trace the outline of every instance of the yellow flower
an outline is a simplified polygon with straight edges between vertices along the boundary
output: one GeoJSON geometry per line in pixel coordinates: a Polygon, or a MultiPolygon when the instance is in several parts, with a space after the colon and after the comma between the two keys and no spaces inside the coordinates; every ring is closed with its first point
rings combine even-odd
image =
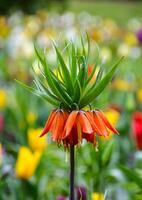
{"type": "Polygon", "coordinates": [[[40,160],[41,156],[42,153],[39,151],[35,151],[37,152],[32,153],[30,149],[26,147],[22,146],[19,151],[18,153],[18,157],[17,159],[15,168],[16,176],[23,179],[27,179],[33,176],[40,160]]]}
{"type": "Polygon", "coordinates": [[[124,42],[130,46],[134,46],[137,45],[138,41],[135,35],[136,34],[131,33],[127,33],[125,36],[124,40],[126,41],[124,42]]]}
{"type": "Polygon", "coordinates": [[[104,200],[104,195],[102,193],[98,193],[96,192],[92,194],[92,200],[104,200]]]}
{"type": "Polygon", "coordinates": [[[140,103],[142,103],[142,88],[138,90],[137,93],[137,98],[140,103]]]}
{"type": "Polygon", "coordinates": [[[120,79],[116,79],[112,84],[112,88],[113,87],[116,89],[123,91],[131,91],[133,89],[133,85],[127,81],[125,80],[120,79]]]}
{"type": "Polygon", "coordinates": [[[46,137],[39,137],[42,131],[42,129],[40,128],[36,129],[29,129],[28,132],[28,141],[30,146],[33,151],[39,150],[42,151],[44,150],[47,144],[46,137]]]}
{"type": "Polygon", "coordinates": [[[103,40],[103,35],[101,31],[99,30],[92,30],[91,33],[91,38],[96,42],[102,42],[103,40]]]}
{"type": "Polygon", "coordinates": [[[5,108],[6,104],[6,101],[7,97],[6,99],[7,96],[5,91],[1,89],[0,90],[0,109],[1,109],[5,108]]]}
{"type": "Polygon", "coordinates": [[[0,37],[5,38],[9,35],[10,29],[6,23],[6,18],[2,16],[0,16],[0,37]]]}
{"type": "MultiPolygon", "coordinates": [[[[120,117],[120,113],[117,111],[113,109],[109,109],[103,113],[105,114],[105,115],[110,122],[114,127],[116,126],[118,121],[120,117]]],[[[111,130],[109,136],[110,137],[105,138],[107,137],[100,137],[104,140],[106,140],[111,139],[112,135],[111,130]]]]}
{"type": "Polygon", "coordinates": [[[120,117],[120,113],[117,111],[113,109],[109,109],[103,113],[105,114],[105,115],[110,122],[113,126],[117,126],[116,125],[120,117]]]}
{"type": "Polygon", "coordinates": [[[27,116],[27,120],[29,124],[32,124],[36,121],[37,117],[36,113],[32,112],[29,112],[27,116]]]}

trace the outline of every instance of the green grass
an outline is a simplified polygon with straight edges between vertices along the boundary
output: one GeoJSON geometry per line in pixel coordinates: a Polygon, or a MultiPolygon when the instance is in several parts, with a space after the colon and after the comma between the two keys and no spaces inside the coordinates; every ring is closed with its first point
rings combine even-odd
{"type": "Polygon", "coordinates": [[[117,21],[121,23],[128,21],[130,18],[137,17],[141,17],[142,19],[142,2],[125,2],[125,3],[121,1],[122,2],[91,2],[83,1],[85,2],[79,1],[69,1],[69,5],[68,10],[72,11],[76,13],[83,11],[86,11],[94,15],[99,15],[103,17],[107,17],[112,18],[117,21]]]}

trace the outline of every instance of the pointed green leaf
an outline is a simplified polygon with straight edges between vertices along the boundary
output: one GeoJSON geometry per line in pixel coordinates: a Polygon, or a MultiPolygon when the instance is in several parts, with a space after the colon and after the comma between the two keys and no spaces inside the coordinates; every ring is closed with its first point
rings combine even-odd
{"type": "Polygon", "coordinates": [[[50,97],[54,99],[56,101],[60,101],[60,99],[51,92],[41,81],[42,80],[40,80],[36,77],[35,76],[35,80],[34,80],[36,84],[36,86],[37,84],[39,89],[40,87],[40,91],[44,92],[46,94],[50,97]]]}
{"type": "Polygon", "coordinates": [[[85,46],[84,45],[83,36],[81,34],[81,42],[83,51],[83,55],[86,56],[85,46]]]}
{"type": "Polygon", "coordinates": [[[50,97],[49,97],[46,95],[45,95],[33,88],[17,80],[14,80],[23,87],[30,92],[31,92],[35,95],[41,98],[46,100],[47,101],[51,104],[55,106],[59,106],[59,102],[56,101],[50,97]]]}
{"type": "Polygon", "coordinates": [[[114,143],[114,142],[112,139],[111,142],[110,140],[104,149],[102,156],[102,162],[104,166],[107,165],[107,164],[109,161],[111,157],[113,149],[114,143]]]}
{"type": "Polygon", "coordinates": [[[96,60],[95,64],[92,71],[90,75],[86,81],[85,86],[88,84],[93,77],[95,72],[98,65],[99,59],[99,49],[97,45],[96,44],[97,51],[97,55],[95,60],[96,60]]]}
{"type": "Polygon", "coordinates": [[[81,93],[82,93],[80,83],[78,79],[78,77],[75,82],[74,92],[75,91],[74,93],[73,102],[78,103],[79,99],[80,101],[81,93]]]}
{"type": "Polygon", "coordinates": [[[46,79],[49,86],[52,91],[55,95],[56,96],[58,96],[63,102],[64,103],[68,105],[68,100],[70,100],[67,95],[65,91],[64,93],[64,90],[62,90],[60,83],[56,82],[54,78],[53,80],[53,77],[49,68],[45,59],[44,57],[43,59],[37,50],[36,48],[36,53],[43,67],[46,79]]]}
{"type": "Polygon", "coordinates": [[[112,78],[112,77],[116,70],[119,63],[122,61],[123,57],[118,60],[120,61],[117,61],[117,62],[112,68],[101,81],[100,83],[96,85],[88,95],[83,95],[85,96],[81,99],[80,103],[80,107],[83,107],[93,101],[104,89],[112,78]]]}
{"type": "Polygon", "coordinates": [[[20,81],[16,79],[15,80],[16,82],[26,89],[30,92],[34,92],[35,90],[35,89],[27,85],[20,81]]]}
{"type": "MultiPolygon", "coordinates": [[[[66,88],[65,88],[52,76],[54,84],[60,93],[63,98],[64,96],[64,100],[65,99],[67,103],[66,102],[67,105],[71,103],[72,103],[72,99],[71,98],[66,91],[66,88]]],[[[65,102],[64,101],[64,103],[65,103],[65,102]]]]}
{"type": "Polygon", "coordinates": [[[59,59],[60,65],[62,69],[63,76],[65,83],[66,86],[70,93],[73,93],[73,86],[70,75],[69,71],[64,61],[64,60],[57,47],[54,45],[54,47],[56,51],[58,59],[59,59]]]}
{"type": "Polygon", "coordinates": [[[87,56],[87,60],[88,62],[90,51],[90,41],[88,33],[86,32],[87,41],[88,47],[87,56]]]}
{"type": "Polygon", "coordinates": [[[85,80],[86,82],[87,72],[88,74],[87,70],[88,70],[86,66],[86,60],[84,56],[81,56],[80,59],[81,63],[81,67],[78,75],[78,79],[80,83],[82,89],[84,88],[85,80]]]}
{"type": "Polygon", "coordinates": [[[76,79],[77,75],[77,61],[75,49],[73,42],[72,45],[72,58],[71,71],[71,77],[73,84],[76,79]]]}
{"type": "Polygon", "coordinates": [[[90,88],[89,86],[84,95],[85,96],[91,92],[94,88],[100,81],[102,77],[104,69],[103,71],[103,68],[100,68],[100,69],[94,82],[92,86],[90,88]]]}

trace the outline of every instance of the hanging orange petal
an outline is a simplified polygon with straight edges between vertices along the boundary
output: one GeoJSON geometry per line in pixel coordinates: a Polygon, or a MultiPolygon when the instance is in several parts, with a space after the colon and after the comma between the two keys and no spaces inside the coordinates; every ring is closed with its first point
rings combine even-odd
{"type": "Polygon", "coordinates": [[[79,123],[79,121],[77,121],[77,128],[78,142],[81,143],[82,141],[82,132],[81,127],[79,123]]]}
{"type": "Polygon", "coordinates": [[[77,117],[77,121],[78,120],[81,127],[82,132],[87,133],[92,133],[93,131],[92,127],[87,117],[86,116],[84,111],[80,111],[77,117]]]}
{"type": "MultiPolygon", "coordinates": [[[[69,116],[69,113],[67,112],[63,112],[64,124],[64,128],[66,123],[66,122],[69,116]]],[[[65,129],[65,127],[62,133],[62,139],[64,139],[66,134],[65,129]]]]}
{"type": "Polygon", "coordinates": [[[69,116],[66,122],[65,129],[65,137],[67,137],[70,133],[73,127],[73,126],[75,123],[76,118],[78,114],[78,111],[72,111],[69,116]]]}
{"type": "Polygon", "coordinates": [[[97,112],[100,117],[108,128],[114,133],[119,134],[118,132],[111,124],[103,113],[102,111],[98,110],[97,111],[97,112]]]}
{"type": "Polygon", "coordinates": [[[51,112],[51,113],[48,118],[43,130],[40,136],[40,137],[44,136],[47,132],[49,132],[50,129],[55,117],[56,113],[56,111],[55,111],[51,112]]]}
{"type": "Polygon", "coordinates": [[[95,122],[94,124],[93,112],[89,111],[85,112],[85,114],[89,121],[91,125],[94,132],[97,132],[97,128],[95,122]]]}
{"type": "Polygon", "coordinates": [[[54,141],[58,141],[62,140],[62,135],[64,128],[64,123],[65,125],[64,120],[64,116],[62,111],[58,111],[57,116],[56,114],[56,119],[54,120],[55,122],[52,132],[52,137],[54,141]]]}
{"type": "Polygon", "coordinates": [[[106,128],[104,123],[95,110],[94,112],[93,110],[94,121],[96,125],[96,126],[99,131],[98,133],[102,135],[103,136],[108,136],[109,134],[106,128]]]}
{"type": "Polygon", "coordinates": [[[88,118],[92,125],[94,132],[95,132],[101,136],[102,136],[102,131],[101,130],[97,125],[96,121],[94,120],[94,116],[93,112],[95,111],[87,111],[86,114],[88,118]]]}

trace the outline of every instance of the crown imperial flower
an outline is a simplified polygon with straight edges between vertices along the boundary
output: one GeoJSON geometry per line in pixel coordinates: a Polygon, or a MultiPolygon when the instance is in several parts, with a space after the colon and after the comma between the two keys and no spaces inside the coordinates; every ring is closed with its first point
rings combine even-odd
{"type": "Polygon", "coordinates": [[[24,87],[38,96],[44,99],[55,107],[56,109],[52,111],[50,115],[40,136],[44,136],[46,133],[51,132],[53,141],[55,141],[59,144],[63,144],[65,148],[66,147],[70,149],[70,200],[74,200],[74,146],[81,143],[83,139],[96,145],[96,135],[107,137],[109,136],[109,129],[114,133],[118,133],[117,131],[110,123],[104,115],[100,110],[91,110],[86,111],[84,108],[89,105],[91,109],[90,104],[100,95],[107,85],[111,80],[116,70],[118,65],[122,58],[104,75],[104,70],[102,66],[98,71],[99,52],[96,53],[96,57],[95,64],[88,75],[89,58],[90,52],[90,41],[87,34],[87,45],[88,47],[86,51],[86,45],[82,37],[81,38],[80,48],[72,42],[68,43],[61,53],[60,49],[54,44],[53,44],[57,57],[57,70],[51,70],[48,61],[44,52],[35,48],[35,51],[38,58],[40,64],[39,67],[40,75],[35,74],[35,78],[34,82],[36,87],[37,88],[28,86],[18,81],[18,83],[22,84],[24,87]],[[98,73],[95,72],[97,67],[98,73]]]}
{"type": "Polygon", "coordinates": [[[86,139],[89,142],[96,144],[96,135],[107,137],[109,136],[109,132],[108,129],[112,131],[114,133],[118,134],[118,131],[113,127],[105,116],[102,111],[98,110],[91,110],[87,111],[81,110],[77,111],[75,110],[69,113],[60,109],[57,110],[54,110],[50,115],[40,136],[42,137],[44,135],[50,131],[52,134],[52,138],[53,140],[58,142],[59,144],[62,141],[65,146],[72,145],[70,144],[75,145],[82,142],[82,139],[86,139]]]}
{"type": "Polygon", "coordinates": [[[95,79],[92,79],[96,73],[96,69],[98,65],[99,56],[99,52],[96,53],[96,58],[95,65],[92,69],[88,76],[89,57],[90,49],[90,41],[87,35],[87,41],[88,49],[86,50],[83,38],[81,37],[81,45],[82,52],[72,41],[64,48],[68,50],[64,54],[63,56],[58,47],[54,44],[53,44],[57,57],[58,63],[58,67],[55,74],[51,69],[46,59],[46,55],[40,50],[35,49],[35,51],[40,63],[39,69],[42,75],[38,76],[36,74],[34,82],[37,88],[30,87],[18,81],[22,85],[35,94],[44,99],[57,108],[58,109],[53,110],[50,115],[40,136],[42,136],[51,131],[53,140],[61,144],[61,142],[66,146],[71,144],[75,145],[82,142],[82,139],[85,139],[90,142],[96,144],[96,135],[103,136],[107,137],[109,134],[108,129],[117,134],[117,131],[110,123],[101,111],[97,110],[91,110],[87,111],[83,110],[83,108],[93,102],[96,97],[101,93],[110,81],[117,68],[118,65],[122,58],[115,64],[109,72],[104,75],[104,69],[100,67],[95,79]],[[70,62],[65,62],[67,57],[70,62]]]}

